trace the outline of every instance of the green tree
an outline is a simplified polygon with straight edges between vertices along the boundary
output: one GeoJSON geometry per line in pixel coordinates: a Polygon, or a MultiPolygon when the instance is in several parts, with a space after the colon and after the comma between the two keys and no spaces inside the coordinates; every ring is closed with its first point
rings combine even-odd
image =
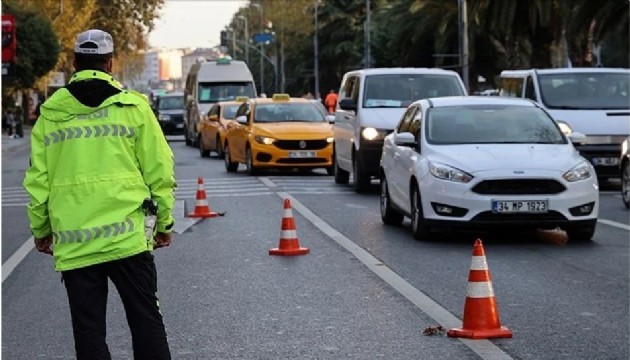
{"type": "Polygon", "coordinates": [[[5,14],[14,14],[16,19],[17,60],[15,66],[15,76],[6,80],[3,86],[3,90],[6,88],[10,93],[14,90],[32,88],[36,81],[41,77],[45,75],[54,67],[57,62],[60,50],[58,39],[50,23],[47,19],[35,12],[21,9],[19,5],[12,1],[6,1],[2,3],[2,12],[5,14]]]}

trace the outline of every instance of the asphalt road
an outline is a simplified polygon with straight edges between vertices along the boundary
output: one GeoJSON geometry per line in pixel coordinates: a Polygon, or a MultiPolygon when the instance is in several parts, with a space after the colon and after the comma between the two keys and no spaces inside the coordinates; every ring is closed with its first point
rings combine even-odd
{"type": "MultiPolygon", "coordinates": [[[[439,335],[423,336],[423,329],[439,325],[460,327],[475,234],[442,234],[430,243],[413,240],[408,220],[400,227],[385,227],[380,221],[377,187],[369,194],[358,195],[348,186],[339,186],[322,171],[307,173],[264,173],[254,178],[243,173],[227,174],[220,159],[200,159],[198,151],[178,142],[171,142],[176,156],[177,199],[185,199],[188,212],[193,209],[197,178],[202,176],[212,211],[227,212],[223,217],[202,220],[175,238],[172,247],[156,251],[161,304],[174,359],[629,359],[629,217],[617,193],[618,183],[604,184],[601,195],[600,220],[593,242],[578,244],[567,243],[549,233],[529,234],[500,233],[482,237],[490,269],[501,322],[513,332],[513,339],[464,341],[439,335]],[[278,245],[284,198],[291,198],[300,245],[310,248],[310,255],[288,258],[268,256],[268,250],[278,245]]],[[[8,359],[73,359],[73,343],[65,290],[47,255],[20,249],[30,236],[24,208],[26,197],[20,186],[28,161],[28,148],[3,153],[2,164],[2,356],[8,359]],[[20,252],[25,254],[8,276],[6,271],[20,252]]],[[[131,359],[131,344],[122,306],[112,285],[108,310],[108,339],[114,359],[131,359]]]]}

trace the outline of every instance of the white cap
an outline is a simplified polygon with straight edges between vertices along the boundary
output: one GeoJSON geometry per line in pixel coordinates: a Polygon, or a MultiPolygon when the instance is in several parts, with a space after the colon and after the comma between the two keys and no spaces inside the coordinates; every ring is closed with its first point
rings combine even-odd
{"type": "Polygon", "coordinates": [[[89,54],[108,54],[113,53],[114,47],[112,35],[104,31],[96,29],[91,29],[82,33],[77,36],[74,48],[74,53],[89,54]]]}

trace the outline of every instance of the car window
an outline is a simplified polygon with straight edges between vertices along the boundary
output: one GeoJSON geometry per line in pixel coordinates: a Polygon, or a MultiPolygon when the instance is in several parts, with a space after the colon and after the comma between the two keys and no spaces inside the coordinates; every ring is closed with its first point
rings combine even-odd
{"type": "Polygon", "coordinates": [[[253,84],[250,82],[213,82],[211,83],[200,83],[198,86],[198,99],[199,103],[214,103],[220,101],[230,101],[234,100],[238,97],[243,97],[254,98],[255,96],[253,84]]]}
{"type": "Polygon", "coordinates": [[[164,97],[160,97],[158,109],[163,110],[173,110],[184,109],[184,97],[182,96],[162,96],[164,97]]]}
{"type": "Polygon", "coordinates": [[[564,73],[539,75],[540,90],[543,103],[550,109],[630,109],[630,99],[629,94],[630,78],[628,74],[597,72],[599,73],[564,73]]]}
{"type": "Polygon", "coordinates": [[[427,141],[432,144],[503,144],[510,143],[563,144],[567,142],[554,121],[542,110],[536,107],[509,105],[463,105],[459,106],[437,107],[429,110],[427,120],[427,141]]]}
{"type": "Polygon", "coordinates": [[[210,110],[208,114],[210,116],[214,115],[218,115],[219,111],[219,107],[218,105],[214,105],[210,110]]]}
{"type": "Polygon", "coordinates": [[[240,105],[224,105],[223,108],[223,116],[221,116],[225,119],[234,119],[237,111],[239,109],[240,105]]]}
{"type": "Polygon", "coordinates": [[[408,132],[412,133],[414,135],[416,142],[420,142],[420,134],[422,123],[422,109],[418,106],[412,117],[412,119],[409,125],[408,132]]]}
{"type": "Polygon", "coordinates": [[[417,107],[415,106],[410,106],[405,112],[398,125],[397,130],[396,128],[397,133],[401,133],[410,131],[408,129],[411,122],[416,111],[417,111],[417,107]]]}
{"type": "Polygon", "coordinates": [[[316,109],[314,105],[310,103],[270,103],[266,104],[260,104],[256,106],[254,114],[254,122],[257,123],[284,122],[327,122],[324,115],[316,109]]]}
{"type": "Polygon", "coordinates": [[[527,98],[536,101],[536,96],[532,76],[528,76],[526,81],[525,96],[527,98]]]}
{"type": "Polygon", "coordinates": [[[466,95],[465,91],[462,87],[458,77],[454,75],[424,74],[381,74],[366,76],[365,81],[364,99],[363,108],[397,108],[406,107],[415,101],[424,98],[450,96],[461,96],[466,95]]]}
{"type": "Polygon", "coordinates": [[[236,113],[235,118],[239,116],[243,116],[243,115],[247,116],[249,113],[250,105],[249,103],[245,103],[241,105],[240,106],[236,113]]]}
{"type": "Polygon", "coordinates": [[[342,85],[340,92],[338,95],[338,100],[351,97],[353,88],[356,80],[358,78],[355,76],[348,76],[342,85]]]}

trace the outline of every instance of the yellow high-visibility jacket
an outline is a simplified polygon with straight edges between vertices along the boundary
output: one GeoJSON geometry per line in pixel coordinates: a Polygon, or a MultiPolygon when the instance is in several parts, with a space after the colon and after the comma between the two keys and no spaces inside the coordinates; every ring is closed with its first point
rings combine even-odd
{"type": "Polygon", "coordinates": [[[31,167],[27,170],[23,185],[31,198],[27,208],[31,231],[36,238],[52,235],[56,271],[71,270],[127,257],[152,249],[153,241],[145,236],[142,203],[145,198],[151,198],[158,203],[157,231],[169,233],[174,223],[172,215],[175,183],[173,154],[146,99],[137,92],[124,90],[114,78],[105,72],[86,70],[75,74],[66,88],[59,89],[41,107],[41,114],[31,133],[31,167]]]}

